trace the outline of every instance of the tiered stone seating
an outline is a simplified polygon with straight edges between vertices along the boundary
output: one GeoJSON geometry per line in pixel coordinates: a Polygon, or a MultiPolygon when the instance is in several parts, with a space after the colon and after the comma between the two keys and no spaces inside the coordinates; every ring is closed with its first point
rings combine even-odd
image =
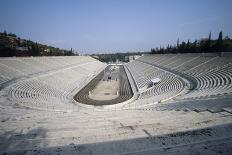
{"type": "Polygon", "coordinates": [[[60,56],[62,57],[39,57],[33,58],[35,57],[17,58],[0,58],[0,69],[1,73],[0,80],[0,84],[2,84],[10,80],[18,78],[35,74],[44,73],[50,71],[69,67],[74,66],[80,64],[84,64],[90,62],[92,63],[97,60],[89,57],[80,56],[76,57],[74,56],[66,57],[68,56],[64,57],[60,56]]]}
{"type": "Polygon", "coordinates": [[[176,76],[175,75],[153,66],[139,61],[134,61],[132,62],[127,64],[127,66],[132,74],[137,85],[139,89],[139,96],[137,100],[133,102],[128,105],[125,105],[125,107],[129,106],[130,107],[135,106],[133,107],[139,106],[143,106],[149,103],[147,101],[154,103],[160,102],[163,100],[171,98],[178,95],[180,92],[184,90],[185,85],[182,79],[176,76]],[[154,78],[158,78],[162,80],[150,88],[149,87],[150,82],[151,84],[151,79],[153,79],[154,78]]]}
{"type": "Polygon", "coordinates": [[[4,58],[0,60],[0,63],[4,65],[8,66],[8,68],[14,70],[12,71],[17,71],[23,74],[24,75],[31,74],[39,71],[38,68],[34,68],[28,64],[22,62],[22,60],[21,62],[19,58],[5,58],[4,60],[4,58]]]}
{"type": "Polygon", "coordinates": [[[231,72],[232,58],[230,57],[221,57],[214,55],[204,56],[197,54],[177,54],[175,57],[171,54],[165,54],[163,55],[152,55],[141,57],[136,61],[141,61],[146,63],[153,64],[158,67],[161,67],[178,74],[183,75],[189,76],[196,81],[196,87],[193,91],[188,94],[181,97],[182,98],[190,98],[197,97],[214,95],[232,93],[231,84],[231,76],[232,70],[231,72]]]}
{"type": "Polygon", "coordinates": [[[136,82],[139,89],[141,89],[146,86],[149,82],[149,81],[151,78],[149,80],[149,74],[151,74],[151,72],[155,72],[156,70],[152,66],[146,65],[146,64],[135,61],[134,63],[131,63],[126,66],[131,70],[132,74],[133,73],[135,80],[136,78],[135,82],[136,82]]]}
{"type": "MultiPolygon", "coordinates": [[[[22,66],[29,64],[37,65],[42,64],[43,68],[35,67],[35,70],[20,70],[12,65],[8,66],[0,61],[0,77],[3,86],[6,81],[13,81],[14,83],[0,90],[0,154],[115,154],[181,154],[224,154],[231,154],[232,136],[231,138],[232,127],[231,98],[222,98],[225,96],[221,96],[216,100],[189,100],[178,100],[170,100],[161,104],[153,104],[159,101],[175,97],[184,87],[184,81],[177,73],[185,74],[196,79],[197,85],[194,91],[198,92],[197,96],[201,95],[204,89],[206,94],[216,91],[226,90],[224,92],[230,92],[232,65],[228,62],[219,66],[211,67],[208,71],[206,66],[199,75],[196,68],[191,70],[195,72],[184,73],[197,65],[206,64],[212,66],[213,64],[207,63],[198,55],[176,55],[163,55],[151,57],[143,57],[126,65],[126,73],[132,75],[128,81],[136,80],[134,83],[138,85],[140,89],[133,89],[138,91],[139,95],[138,99],[124,107],[129,110],[109,109],[103,111],[99,108],[89,109],[81,106],[77,111],[68,113],[64,112],[73,108],[71,102],[72,94],[72,90],[86,84],[89,80],[102,71],[105,65],[88,57],[77,62],[75,57],[58,58],[54,57],[29,58],[25,62],[19,58],[18,62],[23,64],[22,66]],[[150,79],[158,76],[162,80],[154,86],[149,88],[145,88],[150,79]],[[159,67],[155,64],[156,60],[163,64],[159,67]],[[16,105],[18,104],[33,108],[23,108],[16,105]],[[13,79],[22,77],[27,76],[17,81],[13,79]],[[172,61],[176,59],[177,57],[179,61],[172,61]],[[175,74],[170,71],[176,71],[175,74]],[[167,66],[167,70],[163,69],[167,66]],[[132,110],[134,106],[136,110],[132,110]],[[51,110],[52,112],[44,111],[51,110]],[[185,65],[189,67],[184,68],[185,65]]],[[[126,90],[130,88],[126,86],[120,89],[126,90]]],[[[191,90],[189,94],[182,94],[183,97],[191,94],[191,90]]],[[[218,62],[221,58],[215,58],[218,62]]]]}
{"type": "MultiPolygon", "coordinates": [[[[39,64],[38,60],[35,58],[23,58],[17,61],[17,65],[21,60],[24,65],[31,64],[32,66],[31,70],[35,69],[33,72],[37,71],[42,73],[29,77],[19,81],[9,86],[9,90],[8,95],[12,102],[28,107],[33,108],[45,110],[59,111],[63,111],[72,110],[73,106],[72,101],[73,93],[77,92],[73,90],[77,90],[85,85],[94,77],[101,71],[103,70],[106,65],[94,59],[86,57],[83,61],[81,57],[79,58],[71,57],[70,64],[67,63],[70,61],[65,61],[65,59],[70,59],[67,57],[64,59],[60,58],[50,57],[51,61],[56,62],[62,66],[61,68],[57,69],[48,68],[44,68],[36,69],[39,64]],[[51,71],[44,72],[49,69],[51,71]],[[86,72],[82,70],[85,68],[86,72]]],[[[29,74],[29,72],[24,71],[25,74],[29,74]]],[[[8,70],[5,75],[7,75],[7,72],[12,73],[8,70]]],[[[15,61],[9,60],[13,63],[15,61]]],[[[41,65],[41,66],[46,67],[45,65],[41,65]]],[[[38,59],[43,59],[42,57],[38,59]]],[[[46,64],[50,63],[45,63],[46,64]]]]}
{"type": "Polygon", "coordinates": [[[168,151],[178,148],[185,148],[184,154],[189,153],[189,147],[195,147],[191,152],[202,152],[206,150],[215,151],[226,151],[226,149],[231,148],[230,144],[231,139],[230,135],[231,131],[231,115],[219,115],[203,112],[199,113],[193,112],[163,111],[150,112],[142,111],[121,111],[99,112],[93,111],[89,112],[61,113],[56,112],[48,113],[38,111],[18,118],[18,120],[10,120],[1,123],[3,130],[1,130],[0,153],[11,152],[8,154],[21,154],[25,153],[30,154],[53,154],[58,152],[64,154],[84,154],[94,152],[94,154],[139,154],[146,154],[149,150],[149,154],[165,154],[167,149],[168,151]],[[224,146],[223,148],[214,148],[220,144],[224,146]],[[228,125],[221,124],[222,121],[228,125]],[[201,145],[196,148],[196,144],[201,145]],[[207,149],[201,148],[206,146],[207,149]]]}

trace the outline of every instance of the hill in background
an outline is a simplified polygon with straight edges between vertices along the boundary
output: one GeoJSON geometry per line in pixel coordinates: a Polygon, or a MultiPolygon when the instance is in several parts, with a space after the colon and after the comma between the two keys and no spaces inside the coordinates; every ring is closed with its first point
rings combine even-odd
{"type": "Polygon", "coordinates": [[[61,49],[54,47],[46,45],[41,44],[39,43],[24,39],[22,39],[16,35],[12,33],[7,33],[5,30],[4,32],[0,32],[0,57],[4,57],[21,56],[70,56],[77,55],[79,54],[75,54],[71,48],[71,50],[67,50],[61,49]]]}

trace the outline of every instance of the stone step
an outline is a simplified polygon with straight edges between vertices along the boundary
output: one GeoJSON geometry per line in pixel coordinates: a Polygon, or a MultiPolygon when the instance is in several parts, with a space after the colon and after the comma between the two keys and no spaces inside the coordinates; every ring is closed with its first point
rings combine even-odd
{"type": "Polygon", "coordinates": [[[228,108],[223,108],[223,110],[227,112],[232,114],[232,107],[226,107],[228,108]]]}
{"type": "MultiPolygon", "coordinates": [[[[57,137],[53,139],[44,139],[40,138],[34,140],[30,139],[23,141],[12,141],[12,143],[8,144],[8,148],[4,148],[4,149],[0,151],[15,151],[19,152],[21,150],[42,150],[47,149],[51,151],[51,148],[60,148],[61,151],[64,146],[73,146],[77,145],[80,146],[84,146],[85,150],[98,151],[91,153],[97,154],[101,152],[102,154],[117,153],[117,154],[122,153],[130,153],[143,152],[149,150],[158,150],[164,148],[174,148],[182,146],[192,146],[196,144],[206,144],[214,142],[227,141],[227,140],[231,141],[231,137],[227,135],[232,132],[231,125],[222,125],[220,126],[216,126],[211,128],[207,128],[175,132],[167,134],[152,134],[149,130],[145,129],[134,134],[128,135],[113,135],[105,135],[105,137],[98,137],[88,136],[82,139],[80,138],[67,137],[63,138],[61,137],[59,138],[57,137]],[[94,144],[91,140],[95,140],[94,144]],[[129,136],[126,139],[125,136],[129,136]]],[[[1,149],[3,146],[0,145],[1,149]]]]}

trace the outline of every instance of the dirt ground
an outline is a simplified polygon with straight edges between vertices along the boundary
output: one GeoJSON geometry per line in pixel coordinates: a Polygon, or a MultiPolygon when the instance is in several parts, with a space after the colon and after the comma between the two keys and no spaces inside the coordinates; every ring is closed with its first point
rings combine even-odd
{"type": "Polygon", "coordinates": [[[96,87],[90,92],[89,96],[91,99],[98,100],[109,100],[114,99],[118,97],[119,87],[119,81],[111,80],[107,81],[100,81],[96,87]]]}

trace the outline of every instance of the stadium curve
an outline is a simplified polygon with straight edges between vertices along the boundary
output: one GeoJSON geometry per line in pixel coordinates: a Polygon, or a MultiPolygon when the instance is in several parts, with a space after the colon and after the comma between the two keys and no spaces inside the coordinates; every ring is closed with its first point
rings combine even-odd
{"type": "MultiPolygon", "coordinates": [[[[89,92],[93,91],[93,89],[97,86],[100,81],[105,80],[103,81],[108,81],[105,76],[108,76],[104,74],[110,70],[108,69],[112,66],[110,65],[106,67],[105,70],[100,73],[91,81],[73,97],[79,103],[83,103],[85,104],[98,106],[105,105],[110,105],[124,102],[132,98],[133,94],[131,87],[129,82],[123,65],[118,66],[119,68],[119,70],[116,76],[117,76],[119,84],[118,92],[118,96],[116,98],[108,100],[95,100],[90,97],[89,92]]],[[[104,94],[103,95],[99,97],[102,98],[103,98],[104,94]]],[[[108,80],[110,81],[114,80],[112,79],[108,80]]],[[[111,89],[113,89],[112,87],[111,89]]]]}
{"type": "Polygon", "coordinates": [[[108,65],[88,56],[52,57],[0,58],[0,154],[31,154],[35,155],[44,154],[95,154],[99,155],[118,154],[205,154],[232,154],[232,96],[232,57],[213,53],[190,53],[188,54],[163,54],[145,55],[120,67],[108,65]],[[74,100],[74,96],[89,104],[79,103],[74,100]],[[160,78],[159,82],[151,84],[151,79],[160,78]],[[105,99],[98,95],[106,94],[105,99]]]}

